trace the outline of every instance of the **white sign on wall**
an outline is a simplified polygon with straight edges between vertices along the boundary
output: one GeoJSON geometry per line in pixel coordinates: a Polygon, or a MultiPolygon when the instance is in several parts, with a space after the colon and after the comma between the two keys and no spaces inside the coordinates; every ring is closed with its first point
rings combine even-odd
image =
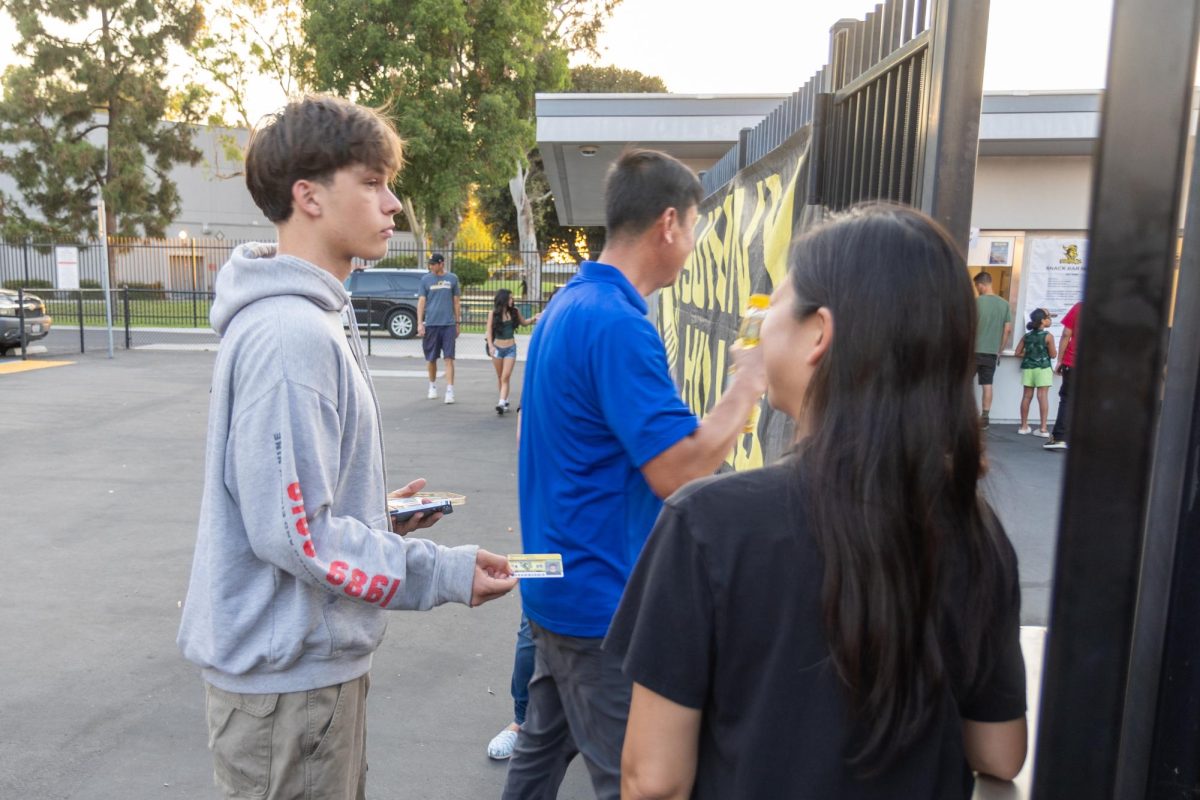
{"type": "Polygon", "coordinates": [[[66,246],[55,246],[56,279],[56,286],[60,289],[79,289],[79,253],[78,248],[66,246]]]}
{"type": "MultiPolygon", "coordinates": [[[[1038,308],[1045,308],[1050,312],[1053,322],[1050,331],[1058,341],[1062,333],[1062,319],[1074,304],[1082,300],[1086,265],[1087,239],[1083,237],[1067,237],[1063,238],[1026,238],[1023,278],[1026,288],[1025,310],[1027,314],[1038,308]]],[[[1028,317],[1020,323],[1019,329],[1024,327],[1028,317]]]]}

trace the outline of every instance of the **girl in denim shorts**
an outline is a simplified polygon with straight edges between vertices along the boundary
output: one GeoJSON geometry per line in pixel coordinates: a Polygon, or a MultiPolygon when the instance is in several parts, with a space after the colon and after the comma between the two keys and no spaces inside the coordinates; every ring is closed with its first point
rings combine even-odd
{"type": "Polygon", "coordinates": [[[510,380],[516,359],[517,349],[515,334],[517,328],[537,321],[538,314],[526,321],[522,316],[509,289],[499,289],[494,297],[494,309],[489,311],[486,324],[486,351],[491,358],[497,374],[499,397],[495,407],[498,415],[503,415],[509,408],[510,380]]]}

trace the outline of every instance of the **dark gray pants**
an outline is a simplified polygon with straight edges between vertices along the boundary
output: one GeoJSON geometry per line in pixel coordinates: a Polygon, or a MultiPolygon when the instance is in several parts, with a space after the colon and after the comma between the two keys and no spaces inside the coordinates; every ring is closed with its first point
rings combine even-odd
{"type": "Polygon", "coordinates": [[[601,649],[602,639],[568,637],[552,633],[530,622],[536,652],[534,672],[529,687],[529,707],[509,765],[503,800],[554,800],[568,765],[576,754],[583,754],[598,800],[618,800],[620,795],[620,762],[631,695],[632,684],[621,672],[619,659],[601,649]]]}

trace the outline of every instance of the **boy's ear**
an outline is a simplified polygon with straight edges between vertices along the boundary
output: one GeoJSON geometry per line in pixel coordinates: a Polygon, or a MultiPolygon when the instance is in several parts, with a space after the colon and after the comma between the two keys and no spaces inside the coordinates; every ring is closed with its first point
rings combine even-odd
{"type": "Polygon", "coordinates": [[[319,217],[321,213],[321,206],[316,183],[312,181],[300,179],[292,184],[292,200],[294,212],[300,212],[312,217],[319,217]]]}

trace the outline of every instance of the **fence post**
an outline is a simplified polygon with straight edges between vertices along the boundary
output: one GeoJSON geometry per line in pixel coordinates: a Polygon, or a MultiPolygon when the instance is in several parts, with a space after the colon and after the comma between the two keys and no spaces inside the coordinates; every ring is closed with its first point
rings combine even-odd
{"type": "Polygon", "coordinates": [[[192,283],[192,299],[193,321],[193,328],[198,328],[198,299],[197,294],[198,290],[197,279],[196,250],[194,238],[190,238],[190,260],[192,283]]]}
{"type": "Polygon", "coordinates": [[[122,292],[123,298],[122,303],[124,323],[125,341],[126,350],[131,349],[130,311],[129,287],[122,287],[122,292]]]}
{"type": "Polygon", "coordinates": [[[32,236],[26,235],[24,246],[22,251],[23,255],[23,263],[24,279],[25,285],[28,285],[30,279],[29,270],[29,252],[32,246],[32,236]]]}
{"type": "Polygon", "coordinates": [[[934,20],[927,67],[926,114],[932,123],[928,131],[922,160],[923,168],[916,205],[943,225],[965,253],[968,244],[978,146],[984,64],[984,44],[987,39],[989,0],[939,0],[934,8],[934,20]]]}
{"type": "Polygon", "coordinates": [[[76,289],[77,313],[79,326],[80,344],[80,350],[81,354],[85,352],[85,333],[84,322],[82,289],[76,289]]]}
{"type": "MultiPolygon", "coordinates": [[[[368,345],[367,352],[368,356],[372,355],[372,328],[374,321],[374,316],[375,310],[371,301],[371,298],[367,298],[367,341],[368,345]]],[[[355,313],[352,302],[348,313],[353,314],[355,313]]]]}
{"type": "Polygon", "coordinates": [[[740,130],[738,136],[736,169],[739,172],[747,166],[749,162],[749,140],[752,129],[748,127],[740,130]]]}
{"type": "Polygon", "coordinates": [[[22,357],[22,360],[27,360],[27,341],[25,329],[24,287],[19,287],[17,291],[18,295],[18,312],[19,332],[22,357]]]}

